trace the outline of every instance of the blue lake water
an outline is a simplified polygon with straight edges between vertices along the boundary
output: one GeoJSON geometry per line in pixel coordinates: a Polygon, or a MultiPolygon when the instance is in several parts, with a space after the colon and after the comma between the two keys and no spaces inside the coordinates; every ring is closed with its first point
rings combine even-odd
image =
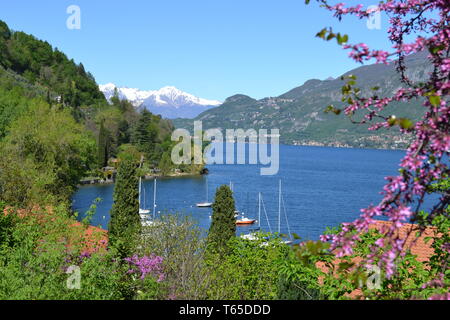
{"type": "MultiPolygon", "coordinates": [[[[206,200],[206,184],[208,183],[208,198],[212,202],[216,188],[224,184],[228,185],[232,182],[237,208],[251,218],[257,218],[258,210],[258,192],[262,193],[272,231],[278,231],[278,183],[281,178],[283,185],[283,196],[291,232],[297,233],[304,239],[317,239],[327,226],[332,227],[344,222],[351,222],[360,215],[360,209],[376,203],[381,199],[380,192],[385,182],[384,177],[390,175],[396,175],[400,160],[404,155],[404,151],[292,146],[280,145],[280,170],[276,176],[260,176],[260,165],[208,165],[210,173],[207,177],[171,178],[157,179],[157,209],[161,214],[178,213],[192,216],[202,228],[209,229],[211,209],[196,208],[195,204],[206,200]]],[[[73,198],[73,208],[80,213],[80,219],[96,198],[101,198],[102,202],[98,204],[96,213],[91,224],[107,229],[109,214],[112,204],[113,185],[81,187],[73,198]]],[[[146,208],[151,208],[153,204],[153,180],[144,182],[146,208]]],[[[289,228],[282,214],[281,233],[287,233],[289,228]]],[[[261,220],[261,229],[269,231],[268,225],[264,216],[261,220]]],[[[246,232],[248,227],[239,227],[238,232],[246,232]]]]}

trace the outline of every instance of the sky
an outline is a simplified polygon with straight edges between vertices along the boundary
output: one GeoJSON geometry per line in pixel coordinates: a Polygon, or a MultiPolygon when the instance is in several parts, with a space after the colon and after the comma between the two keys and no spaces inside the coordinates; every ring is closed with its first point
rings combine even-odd
{"type": "MultiPolygon", "coordinates": [[[[302,84],[309,79],[325,79],[329,77],[337,77],[357,66],[335,42],[328,42],[314,37],[322,28],[332,26],[335,31],[348,34],[352,43],[362,42],[379,49],[389,49],[386,30],[388,18],[381,16],[381,29],[369,29],[364,21],[353,18],[339,22],[327,11],[312,0],[310,5],[305,5],[303,0],[131,0],[124,1],[110,0],[42,0],[36,1],[24,0],[4,1],[0,2],[0,19],[4,21],[14,30],[30,33],[56,47],[78,63],[82,62],[86,69],[92,73],[99,84],[114,83],[119,86],[149,90],[155,90],[165,86],[173,86],[202,98],[221,100],[238,93],[257,98],[280,95],[302,84]],[[70,16],[66,9],[71,5],[77,5],[81,11],[80,29],[68,29],[66,23],[70,16]]],[[[376,4],[376,1],[349,1],[366,5],[376,4]]]]}

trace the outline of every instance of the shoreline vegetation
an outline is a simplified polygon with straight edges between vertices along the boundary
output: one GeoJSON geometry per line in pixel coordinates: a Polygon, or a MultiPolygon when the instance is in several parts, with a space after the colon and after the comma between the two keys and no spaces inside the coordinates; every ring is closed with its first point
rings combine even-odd
{"type": "MultiPolygon", "coordinates": [[[[208,174],[209,173],[199,173],[179,172],[175,172],[170,174],[165,175],[159,174],[144,175],[142,178],[144,180],[152,180],[156,178],[176,178],[197,177],[201,177],[208,174]]],[[[89,185],[104,185],[113,184],[116,182],[112,179],[104,179],[97,177],[88,177],[80,180],[79,187],[89,185]]]]}

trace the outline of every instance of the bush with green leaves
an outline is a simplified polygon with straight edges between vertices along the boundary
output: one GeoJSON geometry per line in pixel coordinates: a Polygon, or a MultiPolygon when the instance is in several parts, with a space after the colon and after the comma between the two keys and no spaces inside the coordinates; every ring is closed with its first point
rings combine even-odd
{"type": "Polygon", "coordinates": [[[186,299],[193,300],[206,298],[203,287],[209,277],[206,271],[204,258],[205,254],[205,232],[199,228],[195,221],[189,217],[176,214],[163,214],[152,226],[143,228],[143,233],[138,253],[141,255],[155,255],[162,257],[163,261],[165,280],[161,284],[165,289],[165,297],[173,299],[186,299]]]}
{"type": "Polygon", "coordinates": [[[209,282],[205,289],[208,299],[221,300],[267,300],[276,299],[279,295],[279,282],[282,276],[280,269],[283,263],[289,256],[289,247],[283,243],[280,239],[269,235],[260,235],[257,240],[248,240],[237,237],[232,238],[228,243],[228,247],[227,254],[208,254],[207,259],[207,268],[209,275],[209,282]]]}
{"type": "Polygon", "coordinates": [[[0,144],[0,199],[11,205],[24,206],[36,204],[54,204],[58,202],[69,200],[81,178],[95,161],[95,139],[84,128],[74,120],[69,110],[61,110],[51,107],[47,103],[37,100],[19,118],[12,122],[9,128],[9,135],[0,144]]]}

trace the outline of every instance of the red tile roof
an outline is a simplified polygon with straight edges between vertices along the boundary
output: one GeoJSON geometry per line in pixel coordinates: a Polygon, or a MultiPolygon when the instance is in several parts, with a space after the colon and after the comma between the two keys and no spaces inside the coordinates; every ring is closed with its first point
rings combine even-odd
{"type": "MultiPolygon", "coordinates": [[[[434,251],[432,247],[432,239],[427,242],[424,240],[428,237],[433,237],[436,232],[436,228],[432,227],[428,227],[422,230],[420,237],[416,237],[416,233],[421,230],[419,226],[414,224],[404,224],[399,230],[396,235],[399,239],[406,240],[404,248],[410,249],[412,254],[417,256],[417,260],[423,262],[428,260],[433,255],[434,251]]],[[[382,221],[378,221],[369,228],[375,229],[381,232],[381,233],[392,225],[392,222],[382,221]]]]}

